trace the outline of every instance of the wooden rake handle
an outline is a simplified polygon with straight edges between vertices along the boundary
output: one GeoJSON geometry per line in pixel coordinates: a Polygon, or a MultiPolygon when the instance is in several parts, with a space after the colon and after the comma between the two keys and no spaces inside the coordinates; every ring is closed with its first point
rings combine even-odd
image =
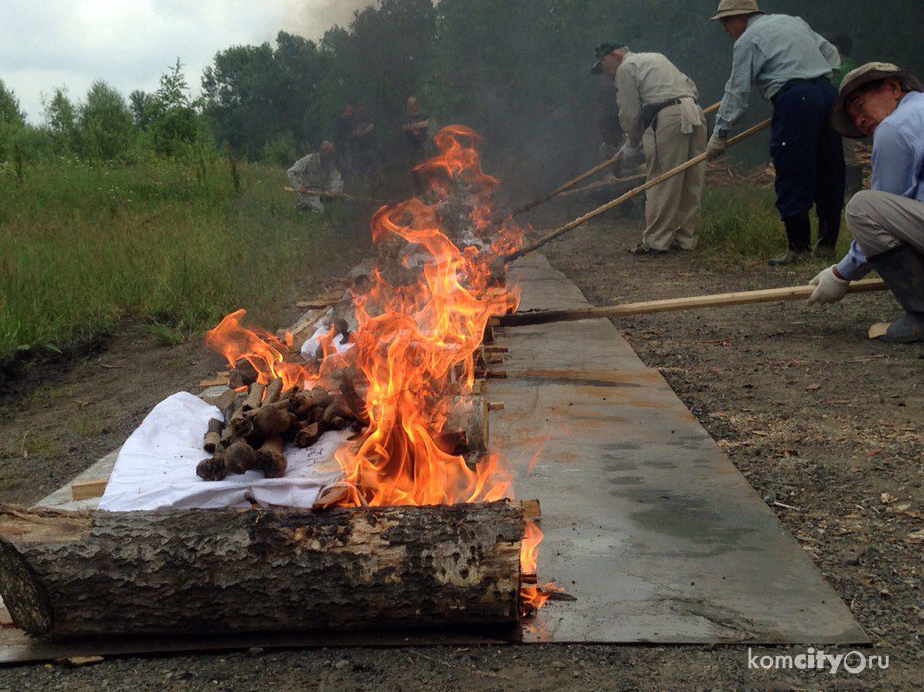
{"type": "MultiPolygon", "coordinates": [[[[489,326],[524,326],[589,319],[624,317],[667,312],[781,301],[808,299],[816,288],[813,284],[791,287],[688,297],[567,310],[543,311],[510,314],[494,318],[489,322],[489,326]]],[[[850,282],[847,293],[863,293],[887,290],[886,284],[880,278],[850,282]]]]}

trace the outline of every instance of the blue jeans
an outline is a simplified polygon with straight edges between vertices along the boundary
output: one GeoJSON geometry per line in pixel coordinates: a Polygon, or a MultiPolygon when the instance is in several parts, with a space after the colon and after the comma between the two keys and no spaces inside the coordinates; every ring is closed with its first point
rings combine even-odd
{"type": "Polygon", "coordinates": [[[777,197],[777,208],[783,220],[808,212],[814,205],[820,219],[838,215],[844,204],[845,186],[845,166],[842,138],[830,125],[829,117],[837,91],[827,78],[821,77],[813,81],[795,83],[785,86],[775,95],[771,134],[771,154],[776,172],[775,186],[777,197]]]}

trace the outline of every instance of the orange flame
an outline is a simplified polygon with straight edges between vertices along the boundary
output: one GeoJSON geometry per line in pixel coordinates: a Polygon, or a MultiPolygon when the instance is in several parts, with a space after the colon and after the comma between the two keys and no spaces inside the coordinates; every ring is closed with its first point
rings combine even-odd
{"type": "MultiPolygon", "coordinates": [[[[374,241],[402,245],[404,266],[409,268],[412,254],[419,269],[408,286],[386,280],[387,271],[372,271],[367,291],[352,296],[358,327],[352,335],[353,349],[341,355],[322,341],[323,355],[319,368],[284,361],[293,344],[290,334],[280,340],[268,332],[242,327],[243,309],[231,314],[205,336],[207,345],[224,354],[231,366],[245,357],[258,372],[261,383],[282,376],[286,387],[307,385],[340,368],[349,368],[357,376],[369,424],[360,439],[345,443],[335,452],[348,490],[340,504],[353,506],[449,504],[498,500],[512,496],[510,476],[495,454],[487,454],[471,466],[464,457],[447,453],[436,443],[450,419],[459,419],[472,407],[471,393],[475,375],[475,354],[481,345],[488,320],[518,307],[517,291],[498,288],[492,272],[501,257],[520,245],[523,232],[510,224],[492,225],[490,199],[498,180],[482,172],[477,133],[460,126],[449,126],[434,136],[440,153],[416,169],[429,182],[426,194],[377,211],[371,221],[374,241]],[[446,226],[447,202],[464,198],[466,242],[450,239],[446,226]]],[[[523,546],[523,573],[534,574],[541,531],[528,521],[523,546]]],[[[524,608],[536,609],[549,597],[534,585],[523,585],[524,608]]]]}
{"type": "Polygon", "coordinates": [[[377,243],[394,236],[410,244],[425,261],[416,282],[409,286],[393,286],[375,272],[369,292],[355,298],[356,329],[354,362],[369,384],[364,401],[371,425],[360,445],[338,449],[337,458],[348,482],[355,488],[347,504],[392,505],[450,504],[498,499],[505,496],[511,480],[492,455],[470,468],[463,457],[445,454],[434,441],[455,409],[469,401],[475,372],[474,355],[481,343],[488,320],[517,306],[517,298],[511,291],[488,291],[492,280],[490,262],[494,256],[479,253],[476,247],[459,248],[441,229],[440,206],[450,193],[461,188],[468,192],[474,226],[483,230],[490,215],[489,197],[497,181],[481,171],[480,157],[473,145],[479,136],[466,128],[451,125],[434,137],[441,154],[416,169],[428,178],[430,203],[418,198],[378,210],[372,221],[373,236],[377,243]]]}
{"type": "MultiPolygon", "coordinates": [[[[534,578],[537,572],[539,546],[543,539],[543,534],[536,523],[528,519],[525,523],[525,531],[521,549],[520,563],[522,575],[534,578]]],[[[543,606],[553,593],[562,591],[551,582],[542,586],[526,581],[521,584],[520,593],[521,615],[525,617],[531,614],[543,606]]]]}

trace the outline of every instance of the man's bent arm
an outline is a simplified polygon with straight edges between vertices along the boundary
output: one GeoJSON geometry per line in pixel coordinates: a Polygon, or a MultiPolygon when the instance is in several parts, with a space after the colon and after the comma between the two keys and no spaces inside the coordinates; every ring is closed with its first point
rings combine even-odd
{"type": "Polygon", "coordinates": [[[723,137],[727,137],[731,131],[747,110],[750,98],[754,67],[756,46],[752,43],[741,44],[737,43],[734,49],[731,75],[726,85],[723,99],[716,118],[715,132],[723,137]]]}

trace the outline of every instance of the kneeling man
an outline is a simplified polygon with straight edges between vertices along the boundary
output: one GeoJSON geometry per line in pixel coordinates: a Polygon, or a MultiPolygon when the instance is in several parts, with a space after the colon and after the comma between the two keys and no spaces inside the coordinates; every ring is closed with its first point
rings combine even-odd
{"type": "Polygon", "coordinates": [[[813,281],[817,288],[809,300],[809,304],[838,302],[845,295],[849,282],[861,278],[874,268],[879,273],[904,309],[904,313],[880,339],[892,343],[909,343],[924,340],[924,92],[924,84],[913,74],[887,63],[869,63],[845,75],[832,114],[832,126],[844,136],[856,138],[873,136],[871,190],[859,192],[848,203],[846,211],[847,225],[854,238],[848,253],[839,263],[821,272],[813,281]]]}

